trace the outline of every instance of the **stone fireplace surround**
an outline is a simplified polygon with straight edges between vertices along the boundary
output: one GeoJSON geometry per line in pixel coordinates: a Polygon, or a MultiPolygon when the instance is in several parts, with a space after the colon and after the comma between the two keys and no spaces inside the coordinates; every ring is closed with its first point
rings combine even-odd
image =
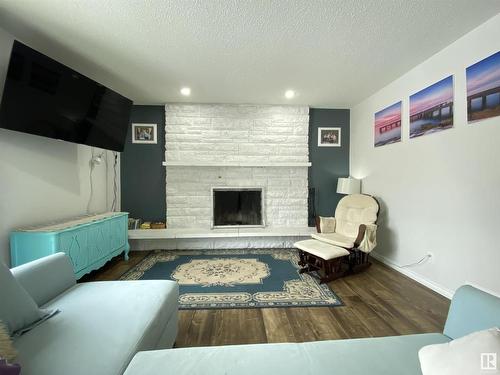
{"type": "Polygon", "coordinates": [[[310,235],[312,229],[307,227],[308,211],[308,169],[310,165],[308,140],[309,122],[309,108],[304,106],[285,106],[218,104],[167,104],[165,108],[166,128],[166,152],[165,156],[166,182],[167,230],[153,230],[129,231],[130,246],[135,250],[170,249],[254,248],[273,247],[291,247],[295,241],[310,235]],[[263,188],[263,211],[265,228],[212,228],[212,191],[213,187],[250,188],[263,188]]]}
{"type": "Polygon", "coordinates": [[[264,194],[264,213],[266,227],[307,227],[307,207],[309,155],[308,148],[309,107],[253,105],[211,104],[167,104],[165,109],[166,123],[166,197],[168,228],[193,228],[212,229],[212,187],[262,187],[264,194]]]}

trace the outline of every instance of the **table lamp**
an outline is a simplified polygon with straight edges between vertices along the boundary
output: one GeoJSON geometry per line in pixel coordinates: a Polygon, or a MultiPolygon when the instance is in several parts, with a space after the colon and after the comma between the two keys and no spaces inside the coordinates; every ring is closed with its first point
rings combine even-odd
{"type": "Polygon", "coordinates": [[[359,194],[361,191],[360,187],[361,183],[361,180],[356,179],[349,177],[345,178],[338,178],[337,189],[337,193],[342,194],[359,194]]]}

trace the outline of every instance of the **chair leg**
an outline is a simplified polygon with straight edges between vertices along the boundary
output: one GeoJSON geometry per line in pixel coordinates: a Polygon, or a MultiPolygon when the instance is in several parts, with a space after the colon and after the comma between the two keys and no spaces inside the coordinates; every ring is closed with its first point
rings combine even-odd
{"type": "Polygon", "coordinates": [[[337,258],[335,259],[324,262],[326,262],[325,266],[325,270],[329,270],[325,274],[320,280],[320,284],[330,282],[334,280],[343,276],[343,274],[341,271],[342,262],[342,258],[337,258]]]}
{"type": "Polygon", "coordinates": [[[326,260],[322,260],[322,265],[323,275],[320,280],[320,284],[326,282],[330,279],[331,275],[331,262],[326,260]]]}
{"type": "Polygon", "coordinates": [[[300,269],[299,270],[299,274],[306,273],[308,273],[316,270],[316,269],[309,265],[306,265],[306,266],[300,269]]]}
{"type": "Polygon", "coordinates": [[[305,256],[305,255],[304,251],[300,250],[298,251],[299,255],[299,263],[298,261],[299,266],[303,266],[302,267],[306,265],[305,256]]]}
{"type": "MultiPolygon", "coordinates": [[[[299,250],[299,260],[298,264],[303,268],[298,269],[299,274],[308,273],[315,271],[318,272],[320,279],[320,284],[327,283],[345,275],[347,273],[342,271],[343,265],[346,259],[346,257],[342,257],[329,260],[325,260],[301,250],[299,250]]],[[[347,260],[348,268],[353,264],[350,260],[352,254],[347,257],[347,260]]]]}
{"type": "Polygon", "coordinates": [[[369,260],[369,254],[363,252],[359,250],[356,250],[355,252],[351,254],[352,256],[349,260],[349,269],[348,273],[350,274],[360,272],[366,269],[371,266],[371,262],[369,260]]]}

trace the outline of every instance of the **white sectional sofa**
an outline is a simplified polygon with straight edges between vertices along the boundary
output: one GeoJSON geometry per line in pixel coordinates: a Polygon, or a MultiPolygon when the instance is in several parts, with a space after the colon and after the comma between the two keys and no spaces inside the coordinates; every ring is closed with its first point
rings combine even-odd
{"type": "MultiPolygon", "coordinates": [[[[317,375],[321,374],[344,375],[422,375],[418,353],[422,347],[433,344],[448,343],[474,332],[500,326],[500,298],[467,285],[458,289],[453,297],[443,333],[429,333],[387,337],[322,341],[301,343],[285,343],[186,348],[140,352],[134,357],[124,375],[255,375],[259,374],[286,375],[317,375]]],[[[488,372],[480,371],[480,356],[477,352],[477,374],[498,374],[498,371],[488,372]]],[[[446,374],[464,374],[466,373],[450,370],[446,374]]]]}
{"type": "Polygon", "coordinates": [[[60,309],[59,313],[23,335],[15,339],[14,344],[19,354],[16,362],[22,364],[22,375],[122,375],[133,356],[139,351],[172,348],[177,332],[178,306],[178,285],[170,281],[117,281],[95,282],[76,284],[72,266],[66,255],[58,253],[12,269],[12,273],[17,280],[41,307],[52,309],[60,309]]]}

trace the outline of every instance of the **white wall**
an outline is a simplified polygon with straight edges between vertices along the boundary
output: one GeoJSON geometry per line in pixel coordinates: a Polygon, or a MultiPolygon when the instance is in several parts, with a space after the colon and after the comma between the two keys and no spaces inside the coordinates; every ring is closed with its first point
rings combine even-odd
{"type": "Polygon", "coordinates": [[[379,238],[376,254],[396,265],[408,264],[420,259],[429,251],[435,255],[429,263],[404,270],[409,274],[444,294],[448,295],[466,281],[495,292],[500,292],[500,246],[498,240],[500,229],[500,116],[472,124],[467,124],[465,68],[478,61],[500,50],[500,15],[497,15],[361,103],[351,109],[351,175],[363,179],[363,192],[378,196],[382,203],[379,238]],[[409,140],[409,96],[450,74],[454,74],[455,104],[454,128],[409,140]],[[374,113],[403,99],[403,139],[402,143],[373,148],[373,131],[374,113]]]}
{"type": "MultiPolygon", "coordinates": [[[[9,241],[9,232],[15,228],[58,220],[86,213],[90,190],[89,183],[89,161],[91,157],[91,148],[70,143],[0,129],[0,261],[10,262],[9,241]]],[[[111,205],[112,173],[113,158],[110,153],[108,172],[105,163],[95,168],[94,175],[94,197],[90,208],[92,212],[103,212],[111,205]]],[[[0,28],[0,96],[2,92],[14,37],[0,28]]],[[[100,153],[100,149],[95,149],[95,153],[100,153]]]]}

